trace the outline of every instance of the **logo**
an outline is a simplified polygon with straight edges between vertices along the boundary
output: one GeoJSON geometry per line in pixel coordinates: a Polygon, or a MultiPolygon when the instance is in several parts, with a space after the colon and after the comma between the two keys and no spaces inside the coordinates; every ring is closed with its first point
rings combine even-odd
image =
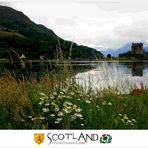
{"type": "MultiPolygon", "coordinates": [[[[48,133],[46,138],[47,138],[46,142],[48,142],[48,146],[50,144],[86,144],[90,142],[96,142],[100,143],[99,142],[104,144],[109,143],[113,142],[112,141],[112,136],[108,134],[104,134],[100,137],[98,133],[92,133],[88,132],[90,133],[83,132],[75,134],[74,132],[65,132],[67,133],[63,132],[58,133],[56,132],[50,132],[48,133]]],[[[35,143],[39,145],[43,143],[45,138],[45,134],[43,133],[34,133],[34,139],[35,143]]]]}
{"type": "Polygon", "coordinates": [[[43,143],[44,139],[44,133],[34,133],[34,141],[38,144],[39,144],[43,143]]]}
{"type": "Polygon", "coordinates": [[[112,136],[108,134],[103,134],[100,138],[100,143],[105,143],[103,144],[110,143],[111,143],[112,139],[112,136]]]}

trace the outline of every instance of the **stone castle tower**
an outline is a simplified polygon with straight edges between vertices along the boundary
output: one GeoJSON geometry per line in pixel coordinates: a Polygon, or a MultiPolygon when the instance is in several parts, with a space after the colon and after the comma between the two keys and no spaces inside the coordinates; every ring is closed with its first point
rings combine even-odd
{"type": "Polygon", "coordinates": [[[144,52],[143,43],[132,43],[131,49],[132,55],[144,55],[144,52]]]}

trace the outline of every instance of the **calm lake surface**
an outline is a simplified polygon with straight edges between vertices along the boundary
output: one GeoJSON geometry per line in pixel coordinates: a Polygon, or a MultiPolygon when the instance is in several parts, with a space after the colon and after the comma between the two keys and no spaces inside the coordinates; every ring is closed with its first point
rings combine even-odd
{"type": "Polygon", "coordinates": [[[146,87],[148,87],[148,61],[138,62],[133,62],[129,61],[131,62],[104,62],[96,64],[96,68],[93,69],[86,72],[81,72],[76,75],[76,77],[78,80],[78,82],[82,84],[87,86],[91,82],[94,89],[97,89],[108,88],[108,86],[113,87],[111,88],[116,88],[122,92],[127,93],[129,93],[129,91],[134,85],[138,87],[136,88],[140,88],[140,84],[142,83],[146,87]]]}
{"type": "MultiPolygon", "coordinates": [[[[127,92],[128,92],[135,83],[137,87],[140,87],[140,83],[143,83],[145,87],[148,87],[148,61],[134,62],[130,61],[124,62],[97,62],[79,61],[74,61],[73,60],[72,65],[74,72],[74,76],[77,80],[77,82],[88,87],[90,83],[92,84],[93,88],[94,89],[98,89],[107,88],[108,86],[113,87],[115,87],[122,91],[127,92]]],[[[20,77],[23,75],[27,76],[30,75],[39,77],[44,75],[49,71],[47,70],[51,70],[54,66],[51,62],[47,61],[41,61],[43,62],[37,61],[27,61],[25,64],[25,69],[24,67],[22,68],[19,62],[5,62],[0,61],[0,75],[4,75],[6,70],[8,70],[14,73],[15,72],[16,77],[20,77]]],[[[63,66],[61,62],[60,66],[63,66]]]]}

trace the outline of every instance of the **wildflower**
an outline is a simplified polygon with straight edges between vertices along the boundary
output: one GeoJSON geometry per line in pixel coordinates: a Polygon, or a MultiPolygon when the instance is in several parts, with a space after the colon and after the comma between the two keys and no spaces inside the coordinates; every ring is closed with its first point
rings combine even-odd
{"type": "Polygon", "coordinates": [[[28,118],[32,118],[32,116],[28,116],[28,118]]]}
{"type": "Polygon", "coordinates": [[[121,119],[122,122],[125,123],[124,119],[121,119]]]}
{"type": "Polygon", "coordinates": [[[112,103],[110,102],[107,103],[109,104],[107,105],[112,106],[112,103]]]}
{"type": "Polygon", "coordinates": [[[126,114],[125,114],[123,118],[126,120],[128,120],[129,119],[126,114]]]}
{"type": "Polygon", "coordinates": [[[54,117],[55,115],[54,114],[50,114],[50,117],[54,117]]]}
{"type": "Polygon", "coordinates": [[[94,99],[91,97],[88,99],[92,101],[94,99]]]}
{"type": "Polygon", "coordinates": [[[48,99],[48,96],[42,96],[44,97],[40,97],[40,100],[45,101],[43,100],[48,99]]]}
{"type": "Polygon", "coordinates": [[[71,115],[71,119],[74,120],[78,117],[74,115],[71,115]]]}
{"type": "Polygon", "coordinates": [[[132,119],[133,124],[134,123],[136,123],[138,122],[134,119],[132,119]]]}
{"type": "Polygon", "coordinates": [[[84,124],[81,124],[81,126],[84,126],[84,124]]]}
{"type": "Polygon", "coordinates": [[[44,101],[45,99],[45,97],[40,97],[40,100],[44,101]]]}
{"type": "Polygon", "coordinates": [[[37,104],[42,105],[43,105],[44,101],[42,101],[37,104]]]}
{"type": "Polygon", "coordinates": [[[46,103],[45,106],[49,106],[49,103],[46,103]]]}
{"type": "Polygon", "coordinates": [[[64,93],[62,92],[59,93],[62,95],[64,95],[64,93]]]}
{"type": "Polygon", "coordinates": [[[64,102],[63,106],[65,107],[74,105],[70,102],[64,102]]]}
{"type": "Polygon", "coordinates": [[[56,106],[57,106],[57,103],[56,105],[53,101],[51,104],[51,105],[56,106]]]}
{"type": "Polygon", "coordinates": [[[122,117],[122,114],[118,114],[118,116],[122,117]]]}
{"type": "Polygon", "coordinates": [[[74,92],[71,92],[72,97],[74,94],[74,92]]]}
{"type": "Polygon", "coordinates": [[[76,112],[81,112],[83,110],[80,108],[75,109],[76,112]]]}
{"type": "Polygon", "coordinates": [[[82,118],[82,114],[78,113],[73,114],[78,117],[82,118]]]}
{"type": "Polygon", "coordinates": [[[46,118],[44,117],[39,117],[39,119],[44,120],[46,118]]]}
{"type": "Polygon", "coordinates": [[[92,103],[88,100],[86,100],[86,103],[88,104],[92,103]]]}
{"type": "Polygon", "coordinates": [[[72,106],[73,104],[71,102],[67,102],[67,105],[72,106]]]}
{"type": "Polygon", "coordinates": [[[59,124],[59,121],[55,121],[55,124],[59,124]]]}
{"type": "Polygon", "coordinates": [[[55,96],[58,94],[55,92],[52,94],[55,96]]]}
{"type": "Polygon", "coordinates": [[[65,108],[64,110],[65,114],[66,112],[67,114],[72,112],[72,110],[65,108]]]}
{"type": "Polygon", "coordinates": [[[38,119],[39,118],[35,117],[31,119],[33,121],[38,119]]]}
{"type": "Polygon", "coordinates": [[[99,105],[96,105],[96,108],[100,108],[99,105]]]}
{"type": "Polygon", "coordinates": [[[73,108],[74,110],[77,109],[77,105],[73,105],[73,108]]]}
{"type": "Polygon", "coordinates": [[[63,112],[59,112],[58,115],[59,116],[63,116],[63,112]]]}
{"type": "Polygon", "coordinates": [[[71,99],[71,97],[69,96],[63,96],[63,98],[71,99]]]}
{"type": "Polygon", "coordinates": [[[40,93],[41,96],[46,96],[45,93],[40,93]]]}
{"type": "Polygon", "coordinates": [[[54,110],[56,112],[60,111],[59,110],[59,107],[57,105],[54,110]]]}
{"type": "Polygon", "coordinates": [[[50,99],[54,99],[54,96],[51,96],[50,99]]]}
{"type": "Polygon", "coordinates": [[[103,101],[102,104],[104,107],[106,105],[106,101],[103,101]]]}
{"type": "Polygon", "coordinates": [[[133,122],[132,124],[131,122],[131,126],[134,126],[133,122]]]}
{"type": "Polygon", "coordinates": [[[21,122],[25,122],[25,120],[23,119],[21,119],[21,122]]]}
{"type": "Polygon", "coordinates": [[[66,89],[62,89],[63,93],[66,93],[66,89]]]}
{"type": "Polygon", "coordinates": [[[132,123],[132,121],[130,120],[128,120],[127,123],[132,123]]]}
{"type": "Polygon", "coordinates": [[[43,113],[44,112],[48,112],[50,110],[47,108],[42,108],[43,113]]]}
{"type": "Polygon", "coordinates": [[[127,116],[127,114],[124,114],[124,116],[127,116]]]}
{"type": "Polygon", "coordinates": [[[64,97],[60,95],[59,94],[58,98],[61,99],[64,97]]]}
{"type": "Polygon", "coordinates": [[[73,108],[70,106],[65,107],[70,110],[73,108]]]}
{"type": "Polygon", "coordinates": [[[62,119],[63,118],[57,118],[56,120],[60,122],[62,119]]]}

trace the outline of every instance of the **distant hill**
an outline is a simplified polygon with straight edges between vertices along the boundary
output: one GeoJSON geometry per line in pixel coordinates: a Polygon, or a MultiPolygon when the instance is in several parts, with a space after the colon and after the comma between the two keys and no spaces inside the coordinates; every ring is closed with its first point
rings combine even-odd
{"type": "Polygon", "coordinates": [[[117,49],[107,49],[101,52],[106,56],[107,54],[111,54],[113,56],[117,56],[122,53],[129,51],[131,47],[132,43],[127,43],[125,44],[121,47],[117,49]]]}
{"type": "MultiPolygon", "coordinates": [[[[107,54],[111,54],[113,56],[118,56],[120,54],[125,53],[131,50],[131,48],[132,42],[129,42],[125,44],[121,47],[117,49],[107,49],[103,51],[100,51],[106,56],[107,54]]],[[[145,51],[148,51],[148,45],[144,43],[144,47],[145,51]]]]}
{"type": "Polygon", "coordinates": [[[144,48],[145,52],[148,52],[148,45],[144,45],[144,48]]]}
{"type": "Polygon", "coordinates": [[[33,22],[25,15],[21,12],[5,6],[0,6],[0,58],[10,58],[10,56],[15,56],[11,49],[15,50],[19,55],[24,54],[29,58],[39,58],[40,55],[44,55],[46,57],[50,59],[53,59],[57,57],[57,55],[63,56],[63,58],[68,58],[70,55],[70,48],[71,50],[71,56],[74,60],[75,58],[84,59],[94,59],[97,57],[103,57],[103,54],[95,49],[85,46],[80,46],[75,43],[70,42],[72,41],[67,41],[59,37],[50,29],[44,26],[33,22]]]}

